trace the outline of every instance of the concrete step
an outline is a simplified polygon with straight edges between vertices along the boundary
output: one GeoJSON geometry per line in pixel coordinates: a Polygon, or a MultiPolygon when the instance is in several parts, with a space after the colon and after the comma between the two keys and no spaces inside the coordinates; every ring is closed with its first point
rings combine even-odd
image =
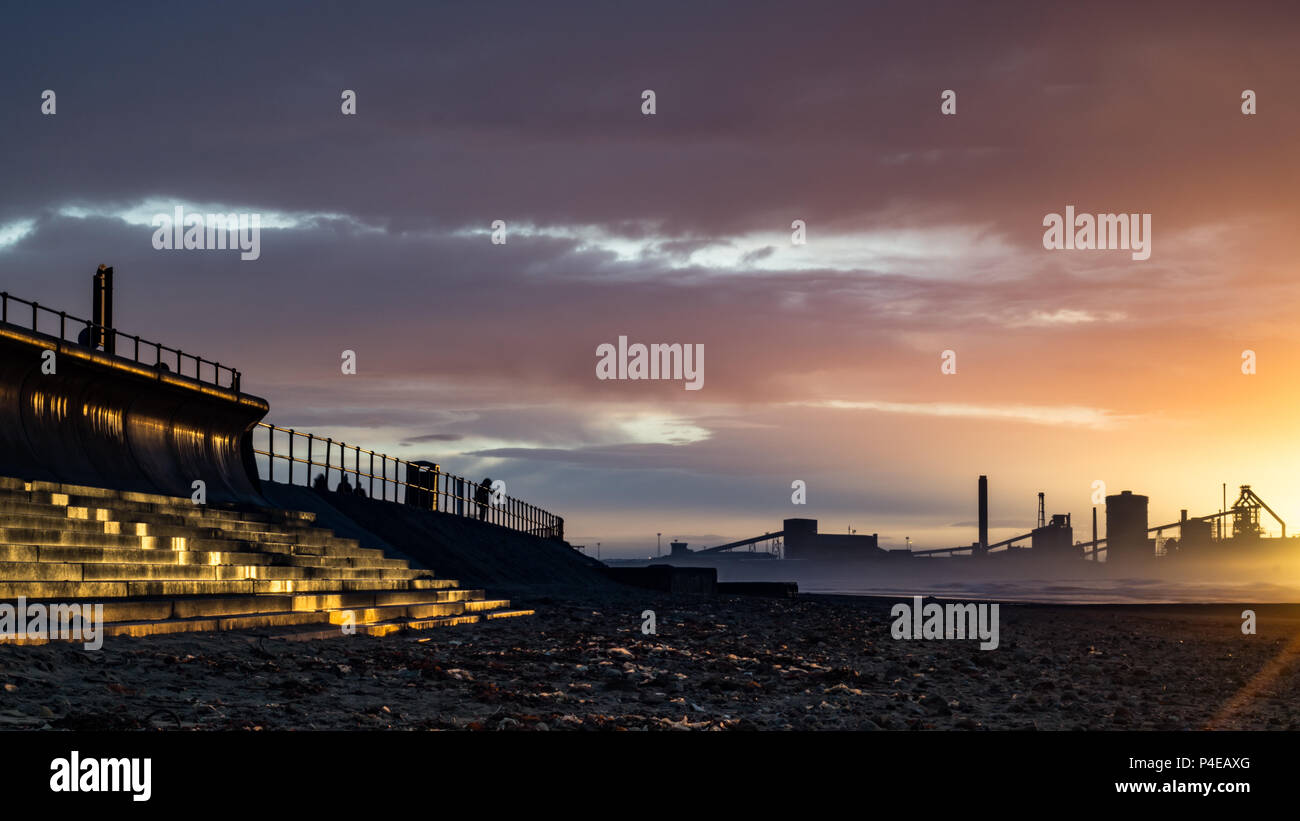
{"type": "Polygon", "coordinates": [[[36,546],[18,545],[0,545],[0,562],[35,562],[39,560],[39,553],[40,549],[36,546]]]}
{"type": "MultiPolygon", "coordinates": [[[[181,600],[145,600],[103,603],[104,635],[143,637],[176,633],[260,629],[285,630],[295,634],[285,638],[331,638],[352,634],[380,636],[401,632],[475,623],[483,619],[518,617],[533,614],[532,610],[500,608],[471,613],[464,610],[464,603],[458,602],[341,610],[288,610],[286,597],[249,596],[223,599],[209,597],[181,600]]],[[[33,638],[19,643],[44,643],[39,639],[33,638]]],[[[491,604],[503,604],[502,600],[493,600],[491,604]]]]}
{"type": "Polygon", "coordinates": [[[0,562],[0,578],[8,582],[34,581],[41,582],[83,582],[82,564],[25,562],[0,562]]]}
{"type": "Polygon", "coordinates": [[[38,580],[0,580],[0,598],[57,599],[85,600],[137,597],[224,596],[236,595],[346,592],[405,592],[403,581],[375,580],[165,580],[88,581],[65,579],[42,579],[38,580]]]}
{"type": "Polygon", "coordinates": [[[24,499],[20,500],[12,497],[0,496],[0,519],[23,516],[43,516],[55,518],[105,519],[112,518],[111,511],[103,508],[98,508],[58,506],[33,502],[24,499]],[[72,515],[71,511],[81,511],[76,516],[72,515]]]}
{"type": "Polygon", "coordinates": [[[462,601],[481,600],[485,598],[485,594],[482,589],[457,588],[433,590],[403,590],[389,591],[386,599],[382,604],[417,604],[429,601],[430,594],[438,594],[438,601],[462,601]]]}
{"type": "Polygon", "coordinates": [[[330,623],[340,625],[350,622],[355,625],[370,624],[417,618],[428,618],[461,615],[467,612],[467,602],[451,602],[409,605],[397,605],[368,608],[349,608],[330,611],[330,623]]]}
{"type": "Polygon", "coordinates": [[[358,634],[378,637],[403,632],[421,630],[467,624],[474,624],[481,620],[481,616],[477,614],[424,619],[414,619],[367,625],[358,625],[356,629],[358,634]]]}
{"type": "Polygon", "coordinates": [[[30,514],[10,515],[0,514],[0,523],[7,528],[46,530],[56,529],[68,532],[94,534],[152,536],[162,540],[178,537],[186,539],[199,537],[222,538],[226,532],[218,528],[198,528],[185,525],[81,518],[64,515],[34,515],[30,514]]]}
{"type": "MultiPolygon", "coordinates": [[[[349,634],[373,636],[382,636],[396,633],[475,623],[484,618],[504,618],[531,615],[532,610],[505,610],[482,614],[444,613],[430,608],[409,608],[409,612],[391,612],[386,620],[352,622],[349,628],[346,614],[339,611],[267,612],[212,616],[165,616],[159,607],[152,618],[127,618],[111,619],[105,610],[104,638],[121,636],[142,637],[190,632],[209,632],[257,629],[310,627],[305,631],[293,631],[300,638],[334,638],[349,634]]],[[[44,643],[34,637],[21,643],[44,643]]],[[[133,615],[140,615],[144,610],[137,610],[133,615]]],[[[115,615],[127,615],[123,610],[115,615]]]]}
{"type": "Polygon", "coordinates": [[[511,602],[504,599],[490,599],[485,598],[476,600],[461,600],[464,607],[464,611],[469,613],[503,609],[509,607],[511,602]]]}
{"type": "Polygon", "coordinates": [[[30,503],[0,502],[0,520],[10,527],[66,527],[93,531],[96,522],[104,523],[100,531],[141,535],[221,538],[242,538],[251,541],[287,541],[298,544],[357,547],[356,540],[338,538],[328,529],[291,524],[206,517],[197,512],[188,515],[151,513],[146,511],[92,507],[63,507],[30,503]]]}
{"type": "Polygon", "coordinates": [[[124,598],[129,595],[127,582],[103,582],[89,583],[78,581],[14,581],[0,580],[0,599],[16,599],[21,596],[31,600],[60,599],[81,601],[120,598],[124,598]]]}
{"type": "Polygon", "coordinates": [[[484,613],[485,618],[489,620],[520,617],[534,615],[536,611],[532,609],[514,609],[512,610],[497,610],[484,613]]]}
{"type": "Polygon", "coordinates": [[[301,557],[290,554],[275,554],[240,551],[177,551],[173,550],[73,545],[0,545],[0,564],[22,562],[170,565],[229,566],[271,566],[300,570],[277,575],[274,571],[264,575],[253,574],[248,578],[323,578],[356,579],[361,578],[412,579],[429,575],[427,571],[409,568],[400,560],[382,560],[333,557],[301,557]]]}
{"type": "Polygon", "coordinates": [[[191,500],[181,497],[137,492],[36,480],[25,484],[25,490],[34,493],[49,493],[86,496],[96,498],[106,498],[153,504],[166,504],[181,501],[189,502],[191,500]]]}
{"type": "Polygon", "coordinates": [[[421,571],[406,569],[361,569],[333,567],[303,567],[288,565],[269,565],[265,566],[217,566],[217,578],[249,579],[289,579],[335,581],[410,581],[421,571]]]}
{"type": "Polygon", "coordinates": [[[348,567],[360,569],[405,569],[409,567],[408,562],[399,559],[341,556],[310,556],[293,553],[284,554],[278,553],[274,554],[263,553],[259,555],[274,555],[279,560],[286,561],[296,566],[313,567],[348,567]]]}
{"type": "Polygon", "coordinates": [[[331,556],[365,558],[384,558],[382,550],[340,545],[306,545],[294,542],[293,547],[294,552],[299,555],[320,556],[331,556]]]}
{"type": "MultiPolygon", "coordinates": [[[[140,511],[127,511],[104,508],[43,506],[32,504],[17,505],[10,503],[0,510],[0,524],[18,530],[11,538],[21,538],[22,530],[148,537],[153,539],[141,544],[152,547],[215,549],[213,542],[234,542],[241,546],[289,547],[300,548],[309,555],[338,556],[384,560],[382,551],[360,548],[356,540],[336,537],[331,531],[315,527],[287,526],[237,520],[209,521],[191,510],[188,515],[142,515],[140,511]],[[205,543],[196,546],[191,542],[201,538],[205,543]]],[[[53,536],[31,536],[23,541],[35,543],[49,543],[53,536]]],[[[94,541],[106,546],[125,546],[120,542],[94,541]]],[[[70,543],[64,536],[59,543],[70,543]]]]}
{"type": "Polygon", "coordinates": [[[328,530],[317,528],[299,528],[277,527],[259,523],[242,523],[235,525],[222,524],[220,528],[224,536],[251,541],[283,542],[287,541],[299,545],[359,549],[358,540],[338,537],[328,530]]]}
{"type": "MultiPolygon", "coordinates": [[[[411,596],[410,602],[414,603],[433,592],[445,593],[449,600],[463,600],[472,596],[475,591],[451,590],[411,590],[419,580],[354,579],[350,580],[292,579],[284,580],[146,580],[88,581],[66,578],[48,578],[60,575],[57,571],[47,571],[47,577],[36,579],[0,579],[0,599],[12,599],[21,596],[31,599],[66,599],[79,601],[133,597],[225,596],[259,594],[310,594],[387,593],[411,596]]],[[[58,563],[36,567],[59,568],[58,563]]],[[[63,575],[73,575],[66,570],[63,575]]]]}
{"type": "Polygon", "coordinates": [[[254,580],[320,582],[327,590],[331,584],[341,585],[345,583],[390,588],[393,583],[403,583],[418,571],[377,569],[325,568],[249,564],[245,565],[154,563],[20,561],[16,562],[0,562],[0,579],[7,581],[84,581],[89,582],[182,581],[237,581],[254,580]]]}
{"type": "MultiPolygon", "coordinates": [[[[141,637],[190,632],[209,632],[297,626],[323,623],[323,614],[314,612],[296,613],[257,614],[215,618],[172,619],[113,623],[103,625],[106,637],[126,636],[141,637]]],[[[339,628],[333,628],[337,633],[339,628]]]]}
{"type": "MultiPolygon", "coordinates": [[[[362,625],[355,626],[355,635],[372,636],[382,636],[411,631],[417,631],[443,627],[473,624],[481,620],[480,615],[461,615],[438,618],[362,625]]],[[[337,639],[344,634],[339,626],[330,625],[284,628],[270,634],[277,638],[296,641],[307,641],[337,639]]]]}
{"type": "Polygon", "coordinates": [[[265,553],[233,552],[182,551],[152,549],[113,548],[73,546],[0,546],[0,561],[30,561],[53,562],[143,564],[234,565],[270,565],[279,557],[265,553]],[[32,558],[18,558],[28,553],[32,553],[32,558]]]}
{"type": "Polygon", "coordinates": [[[417,578],[410,581],[411,590],[427,590],[450,589],[456,588],[460,585],[458,581],[449,579],[429,578],[425,579],[417,578]]]}
{"type": "Polygon", "coordinates": [[[37,490],[21,493],[0,490],[0,505],[29,504],[51,507],[98,509],[108,509],[119,515],[127,514],[177,516],[203,519],[207,521],[256,522],[278,526],[311,527],[316,515],[308,512],[263,509],[247,510],[195,505],[189,498],[155,497],[151,500],[140,498],[144,494],[130,494],[112,495],[116,492],[87,493],[82,489],[71,493],[47,490],[37,490]]]}
{"type": "Polygon", "coordinates": [[[458,588],[454,590],[409,591],[385,591],[338,593],[319,595],[293,595],[291,609],[300,610],[361,609],[400,605],[418,605],[457,602],[467,603],[485,599],[483,590],[463,590],[458,588]]]}
{"type": "MultiPolygon", "coordinates": [[[[467,591],[478,598],[451,598],[446,591],[433,591],[414,598],[405,593],[377,592],[319,595],[252,595],[117,599],[48,599],[43,597],[27,598],[28,602],[42,601],[48,604],[77,604],[85,606],[102,605],[105,622],[138,621],[170,619],[213,618],[246,615],[262,615],[278,613],[332,612],[354,611],[357,621],[377,621],[395,617],[425,617],[458,614],[508,606],[508,600],[484,600],[482,591],[467,591]]],[[[16,597],[9,597],[3,602],[16,606],[16,597]]]]}
{"type": "Polygon", "coordinates": [[[149,537],[115,534],[78,532],[59,528],[0,527],[0,544],[13,545],[54,545],[140,548],[145,545],[141,540],[149,537]]]}
{"type": "Polygon", "coordinates": [[[345,547],[301,545],[292,541],[284,541],[288,537],[284,535],[276,535],[272,538],[263,540],[240,538],[194,538],[186,543],[185,548],[192,550],[230,550],[234,545],[238,550],[329,558],[356,558],[379,559],[385,558],[380,550],[355,547],[345,547]]]}

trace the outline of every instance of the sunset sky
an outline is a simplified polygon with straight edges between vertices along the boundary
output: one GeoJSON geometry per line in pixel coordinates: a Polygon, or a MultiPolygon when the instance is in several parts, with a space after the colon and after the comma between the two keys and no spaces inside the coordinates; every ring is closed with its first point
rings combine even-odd
{"type": "Polygon", "coordinates": [[[977,475],[989,475],[995,538],[1032,526],[1038,490],[1086,536],[1093,480],[1152,496],[1151,524],[1218,510],[1222,485],[1248,484],[1299,530],[1300,275],[1294,251],[1300,218],[1300,12],[1285,2],[1215,10],[1200,3],[1095,5],[979,3],[746,4],[747,13],[697,0],[640,7],[603,3],[202,5],[35,4],[6,10],[0,40],[0,289],[86,317],[90,276],[100,262],[116,266],[118,327],[241,368],[244,389],[271,400],[271,421],[507,483],[507,492],[564,516],[572,543],[601,544],[604,556],[653,553],[656,531],[701,546],[776,530],[785,516],[819,518],[823,531],[879,533],[885,546],[942,547],[973,542],[977,475]],[[263,217],[260,259],[242,262],[235,251],[154,251],[150,219],[179,205],[206,213],[257,212],[263,217]],[[704,387],[596,379],[596,346],[618,339],[705,345],[704,387]],[[1083,213],[1151,213],[1153,253],[1044,250],[1043,218],[1070,205],[1083,213]],[[357,351],[358,375],[340,373],[342,350],[357,351]],[[808,505],[791,505],[791,481],[807,482],[808,505]],[[340,113],[342,90],[357,91],[357,115],[340,113]],[[807,222],[807,245],[791,245],[791,221],[807,222]],[[957,115],[939,113],[944,89],[957,92],[957,115]],[[941,351],[956,351],[957,374],[940,374],[941,351]],[[42,90],[57,92],[57,114],[41,115],[42,90]],[[1257,375],[1240,372],[1244,349],[1257,353],[1257,375]],[[1256,92],[1258,114],[1242,114],[1242,90],[1256,92]],[[490,225],[505,220],[507,244],[491,244],[490,225]],[[656,91],[656,114],[641,114],[644,89],[656,91]]]}

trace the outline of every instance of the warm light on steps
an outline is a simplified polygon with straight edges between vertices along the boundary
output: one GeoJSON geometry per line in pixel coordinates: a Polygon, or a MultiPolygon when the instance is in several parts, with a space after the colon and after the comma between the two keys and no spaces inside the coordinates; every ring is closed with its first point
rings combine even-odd
{"type": "MultiPolygon", "coordinates": [[[[181,633],[277,628],[314,627],[309,633],[289,633],[283,638],[332,638],[343,634],[342,626],[346,620],[342,613],[328,612],[294,612],[182,619],[114,622],[104,623],[104,636],[109,637],[125,636],[143,637],[181,633]]],[[[419,618],[415,617],[376,621],[354,621],[355,635],[382,636],[441,627],[476,623],[485,619],[493,620],[534,615],[536,611],[529,609],[515,609],[419,618]]],[[[45,640],[30,638],[14,641],[20,644],[44,644],[45,640]]]]}
{"type": "Polygon", "coordinates": [[[484,591],[462,589],[455,580],[430,578],[431,574],[313,524],[315,514],[272,510],[251,512],[195,507],[188,499],[39,482],[24,483],[20,492],[11,480],[0,479],[0,600],[103,602],[107,635],[142,636],[195,631],[275,628],[296,631],[295,638],[317,638],[341,634],[341,625],[350,618],[361,635],[379,635],[533,614],[533,610],[511,609],[509,600],[486,598],[484,591]]]}

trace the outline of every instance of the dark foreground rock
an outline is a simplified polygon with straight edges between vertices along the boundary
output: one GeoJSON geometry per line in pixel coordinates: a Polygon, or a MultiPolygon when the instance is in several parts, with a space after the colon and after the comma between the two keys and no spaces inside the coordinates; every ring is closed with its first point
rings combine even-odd
{"type": "Polygon", "coordinates": [[[0,729],[201,729],[742,730],[1095,729],[1300,729],[1296,707],[1300,606],[1259,605],[1259,635],[1241,634],[1241,606],[1001,606],[1000,649],[981,652],[976,641],[899,641],[890,637],[889,601],[810,597],[788,600],[730,597],[707,599],[638,593],[519,601],[538,610],[536,617],[382,638],[352,636],[306,643],[232,633],[112,640],[100,651],[86,652],[78,645],[0,646],[0,729]],[[642,633],[646,610],[654,610],[657,635],[642,633]]]}

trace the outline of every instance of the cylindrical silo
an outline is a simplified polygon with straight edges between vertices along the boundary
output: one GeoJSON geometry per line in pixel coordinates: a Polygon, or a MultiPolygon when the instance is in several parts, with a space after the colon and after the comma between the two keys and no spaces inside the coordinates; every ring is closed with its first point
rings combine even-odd
{"type": "Polygon", "coordinates": [[[1147,537],[1149,497],[1126,490],[1119,494],[1106,496],[1107,562],[1128,561],[1150,557],[1153,553],[1147,537]]]}

